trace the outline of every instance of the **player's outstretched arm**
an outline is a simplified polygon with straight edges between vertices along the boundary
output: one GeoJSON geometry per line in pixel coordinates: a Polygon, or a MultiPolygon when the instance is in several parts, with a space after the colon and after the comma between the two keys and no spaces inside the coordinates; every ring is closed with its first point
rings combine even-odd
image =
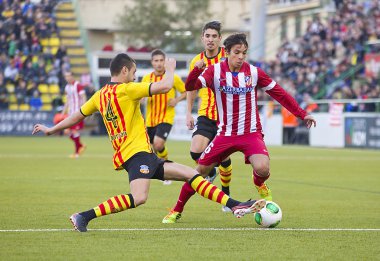
{"type": "Polygon", "coordinates": [[[84,119],[86,117],[79,111],[73,114],[62,121],[60,122],[56,125],[50,128],[44,125],[40,124],[36,124],[33,129],[32,135],[33,135],[39,132],[43,132],[46,135],[51,135],[62,130],[70,127],[76,124],[84,119]]]}
{"type": "Polygon", "coordinates": [[[151,95],[165,93],[169,92],[172,89],[174,81],[174,73],[176,66],[176,60],[172,58],[167,58],[165,61],[165,75],[163,79],[161,81],[152,83],[151,87],[150,92],[151,95]]]}

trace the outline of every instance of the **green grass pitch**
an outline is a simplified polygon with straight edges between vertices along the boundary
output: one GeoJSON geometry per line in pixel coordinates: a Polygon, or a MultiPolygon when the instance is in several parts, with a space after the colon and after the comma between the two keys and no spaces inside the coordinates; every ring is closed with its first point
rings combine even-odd
{"type": "MultiPolygon", "coordinates": [[[[149,198],[146,204],[135,209],[97,219],[90,223],[88,233],[80,233],[73,231],[68,218],[72,213],[89,209],[115,195],[129,192],[127,172],[117,172],[112,169],[112,149],[107,137],[82,137],[88,148],[81,159],[67,158],[74,148],[68,137],[2,137],[0,141],[0,260],[380,260],[380,151],[315,148],[292,146],[270,147],[271,163],[271,177],[268,183],[273,192],[275,202],[282,207],[283,219],[277,230],[258,230],[251,215],[238,219],[221,211],[221,206],[196,195],[189,202],[179,223],[172,225],[161,224],[161,220],[177,199],[181,183],[176,181],[168,187],[157,181],[152,181],[149,198]]],[[[243,200],[257,197],[251,178],[251,168],[243,163],[243,154],[235,153],[232,158],[233,164],[233,175],[231,185],[232,197],[243,200]]],[[[194,165],[189,155],[189,142],[168,141],[170,159],[180,163],[194,165]]],[[[220,185],[218,178],[214,184],[220,185]]]]}

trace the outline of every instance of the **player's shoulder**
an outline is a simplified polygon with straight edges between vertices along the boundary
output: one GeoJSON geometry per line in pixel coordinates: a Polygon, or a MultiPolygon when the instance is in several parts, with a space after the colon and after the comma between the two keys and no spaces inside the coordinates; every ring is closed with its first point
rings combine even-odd
{"type": "Polygon", "coordinates": [[[200,53],[193,57],[192,61],[191,59],[191,64],[193,64],[202,59],[202,56],[203,52],[200,53]]]}
{"type": "Polygon", "coordinates": [[[151,76],[152,72],[148,73],[147,73],[143,76],[141,81],[149,81],[151,76]]]}

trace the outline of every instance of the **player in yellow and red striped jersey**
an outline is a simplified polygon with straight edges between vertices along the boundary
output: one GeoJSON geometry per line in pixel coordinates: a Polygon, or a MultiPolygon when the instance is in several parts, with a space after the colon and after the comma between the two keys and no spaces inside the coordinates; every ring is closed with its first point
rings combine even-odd
{"type": "MultiPolygon", "coordinates": [[[[186,93],[183,80],[176,74],[174,74],[174,81],[173,88],[168,93],[153,95],[147,98],[146,115],[146,124],[149,137],[154,150],[159,158],[168,159],[168,151],[165,144],[174,122],[175,112],[175,106],[182,100],[186,99],[186,93]]],[[[154,71],[144,76],[141,82],[146,82],[151,83],[161,81],[165,74],[165,70],[164,66],[166,55],[162,50],[157,49],[151,52],[151,63],[154,71]]]]}
{"type": "Polygon", "coordinates": [[[232,209],[234,215],[238,218],[247,214],[257,212],[265,206],[266,200],[256,200],[245,202],[240,202],[233,199],[199,175],[194,169],[184,165],[160,159],[152,152],[140,108],[140,102],[141,98],[162,93],[167,93],[173,87],[174,73],[176,63],[174,59],[167,59],[165,63],[166,74],[161,81],[152,83],[135,83],[136,62],[126,54],[122,53],[117,55],[112,61],[110,66],[111,76],[111,81],[98,91],[76,112],[56,125],[50,128],[40,124],[35,125],[32,134],[42,132],[47,135],[51,135],[66,128],[71,127],[96,111],[100,112],[107,129],[111,142],[115,151],[113,161],[115,169],[124,169],[128,172],[131,192],[127,194],[123,194],[112,197],[90,210],[74,214],[69,218],[75,229],[81,232],[86,232],[88,223],[94,218],[134,208],[146,202],[148,195],[151,179],[168,180],[178,180],[188,182],[195,191],[204,197],[228,207],[232,209]]]}
{"type": "MultiPolygon", "coordinates": [[[[194,119],[192,115],[192,109],[197,95],[197,91],[187,91],[187,113],[186,118],[187,126],[190,130],[194,129],[193,133],[190,150],[191,157],[197,162],[201,155],[208,145],[214,138],[217,133],[217,114],[214,95],[209,88],[203,88],[198,92],[199,104],[197,123],[194,125],[194,119]]],[[[224,49],[221,45],[221,23],[217,21],[213,21],[205,24],[202,30],[202,34],[201,39],[205,50],[193,58],[190,64],[189,72],[193,71],[195,63],[201,60],[208,66],[221,62],[227,57],[224,49]]],[[[192,188],[184,184],[181,190],[177,203],[169,213],[162,221],[164,223],[175,223],[180,217],[186,203],[195,192],[192,188]]],[[[222,187],[222,191],[229,195],[230,194],[229,185],[231,180],[232,168],[230,157],[228,158],[219,165],[219,171],[222,187]]],[[[215,178],[217,174],[215,167],[209,175],[208,179],[212,182],[215,178]]],[[[223,206],[222,211],[227,212],[231,210],[223,206]]]]}

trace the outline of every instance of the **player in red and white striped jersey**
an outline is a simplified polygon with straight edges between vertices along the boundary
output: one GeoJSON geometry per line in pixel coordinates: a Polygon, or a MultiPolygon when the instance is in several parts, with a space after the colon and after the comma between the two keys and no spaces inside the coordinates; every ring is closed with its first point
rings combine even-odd
{"type": "Polygon", "coordinates": [[[245,61],[248,49],[248,45],[245,34],[233,34],[224,41],[225,48],[228,56],[226,60],[214,65],[206,67],[203,61],[196,62],[194,70],[189,75],[186,84],[186,90],[191,91],[205,87],[209,88],[214,92],[218,116],[218,134],[206,149],[199,160],[197,169],[204,177],[214,167],[224,159],[236,151],[244,152],[246,163],[253,166],[253,181],[260,195],[268,200],[272,200],[272,195],[265,182],[269,177],[269,155],[263,137],[257,104],[257,89],[260,88],[276,100],[289,111],[304,121],[308,128],[317,124],[313,117],[302,110],[293,97],[287,93],[280,85],[273,80],[262,70],[250,64],[245,61]]]}
{"type": "MultiPolygon", "coordinates": [[[[78,111],[81,107],[86,101],[86,96],[84,88],[79,82],[74,79],[72,72],[65,72],[64,75],[67,84],[65,87],[65,92],[67,101],[66,102],[63,111],[64,114],[68,114],[69,116],[78,111]]],[[[77,124],[69,128],[69,135],[70,139],[74,142],[75,146],[75,153],[69,156],[73,158],[78,158],[81,153],[85,150],[86,146],[80,142],[80,130],[82,130],[84,126],[84,122],[82,121],[77,124]]]]}

